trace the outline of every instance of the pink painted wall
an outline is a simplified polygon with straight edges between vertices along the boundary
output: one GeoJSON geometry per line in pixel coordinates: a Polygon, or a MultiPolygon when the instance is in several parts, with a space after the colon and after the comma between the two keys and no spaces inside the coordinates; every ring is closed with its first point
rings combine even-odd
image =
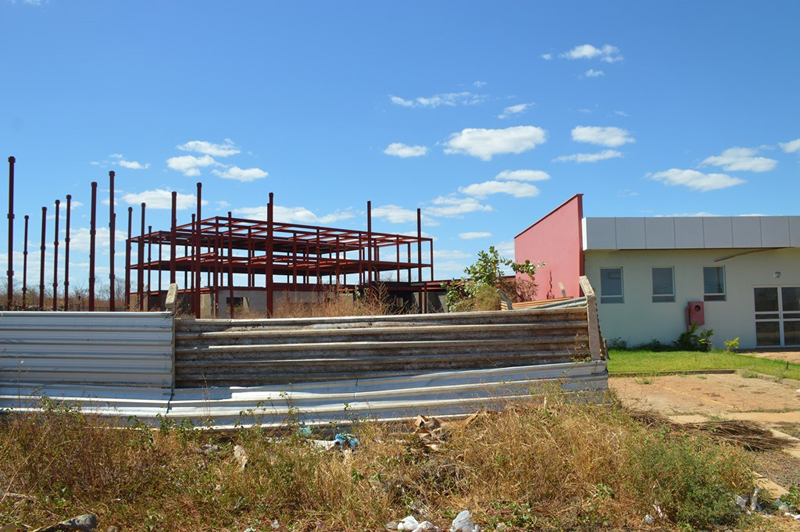
{"type": "Polygon", "coordinates": [[[580,297],[579,277],[584,274],[584,264],[582,244],[582,221],[583,215],[582,194],[577,194],[519,234],[515,238],[515,261],[545,262],[546,266],[536,271],[536,282],[538,287],[536,300],[559,298],[563,296],[557,283],[561,282],[564,286],[568,297],[580,297]]]}

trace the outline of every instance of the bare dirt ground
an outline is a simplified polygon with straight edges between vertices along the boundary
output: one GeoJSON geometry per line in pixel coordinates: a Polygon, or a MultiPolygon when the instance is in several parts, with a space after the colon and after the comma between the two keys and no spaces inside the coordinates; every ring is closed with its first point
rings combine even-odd
{"type": "Polygon", "coordinates": [[[610,378],[610,385],[626,406],[639,409],[653,411],[669,416],[684,414],[699,414],[718,416],[741,412],[795,412],[782,421],[800,423],[800,393],[793,387],[780,383],[758,378],[745,378],[737,374],[707,374],[703,375],[678,375],[655,377],[610,378]]]}

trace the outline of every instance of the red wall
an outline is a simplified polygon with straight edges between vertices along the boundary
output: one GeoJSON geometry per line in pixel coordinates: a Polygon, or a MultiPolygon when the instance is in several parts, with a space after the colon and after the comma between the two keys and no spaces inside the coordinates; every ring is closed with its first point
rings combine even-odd
{"type": "Polygon", "coordinates": [[[583,215],[582,194],[577,194],[519,234],[515,238],[515,262],[522,262],[526,260],[546,263],[545,267],[538,269],[536,275],[537,289],[536,300],[558,298],[562,297],[558,282],[564,285],[568,297],[580,297],[579,277],[584,274],[582,239],[582,221],[583,215]]]}

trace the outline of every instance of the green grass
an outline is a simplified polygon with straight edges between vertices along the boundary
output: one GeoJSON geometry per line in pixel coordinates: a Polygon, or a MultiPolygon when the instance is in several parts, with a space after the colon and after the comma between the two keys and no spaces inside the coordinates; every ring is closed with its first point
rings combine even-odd
{"type": "Polygon", "coordinates": [[[658,352],[633,350],[629,351],[611,350],[608,366],[610,375],[625,373],[638,373],[650,375],[667,372],[675,372],[716,369],[731,369],[764,374],[782,378],[800,380],[800,364],[796,364],[721,351],[715,351],[706,353],[700,352],[672,351],[658,352]]]}

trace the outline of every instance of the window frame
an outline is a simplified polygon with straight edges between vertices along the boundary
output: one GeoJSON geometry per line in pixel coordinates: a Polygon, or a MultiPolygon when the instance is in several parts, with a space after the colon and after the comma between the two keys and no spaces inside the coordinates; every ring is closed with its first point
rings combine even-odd
{"type": "Polygon", "coordinates": [[[712,301],[727,301],[727,276],[726,267],[724,266],[703,266],[702,274],[703,284],[703,300],[707,302],[712,301]],[[706,269],[712,269],[710,268],[721,270],[722,272],[722,287],[723,291],[720,293],[707,293],[706,290],[705,273],[706,269]]]}
{"type": "Polygon", "coordinates": [[[652,303],[674,303],[676,300],[676,291],[675,266],[655,266],[651,268],[651,281],[652,303]],[[663,270],[667,269],[670,270],[671,278],[671,294],[655,294],[655,284],[654,273],[656,269],[663,270]]]}
{"type": "Polygon", "coordinates": [[[605,304],[622,304],[625,302],[624,297],[624,274],[623,267],[619,266],[614,267],[610,266],[608,267],[600,267],[600,303],[605,304]],[[618,270],[620,274],[620,295],[604,295],[603,274],[603,270],[618,270]]]}

